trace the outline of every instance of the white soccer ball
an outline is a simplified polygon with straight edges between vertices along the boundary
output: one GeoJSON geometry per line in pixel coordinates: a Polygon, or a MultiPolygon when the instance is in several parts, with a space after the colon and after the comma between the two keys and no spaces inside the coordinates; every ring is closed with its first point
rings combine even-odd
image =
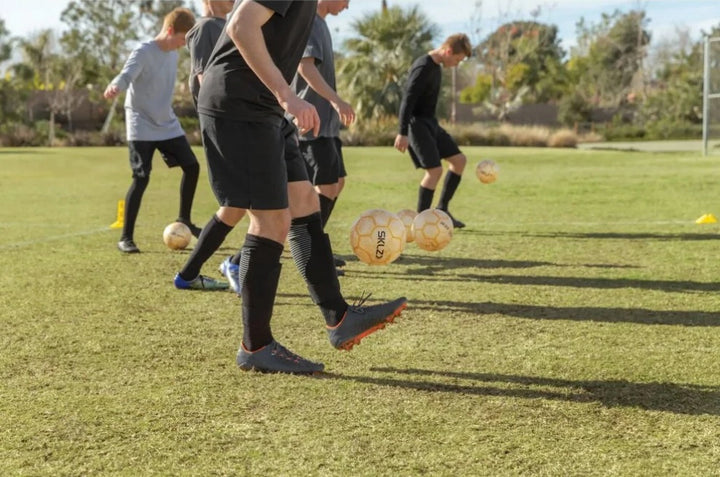
{"type": "Polygon", "coordinates": [[[408,243],[414,241],[414,234],[412,228],[413,221],[417,214],[414,210],[408,209],[403,209],[396,214],[401,219],[405,226],[406,230],[406,240],[408,243]]]}
{"type": "Polygon", "coordinates": [[[163,241],[167,247],[173,250],[185,249],[191,241],[192,234],[188,226],[180,222],[174,222],[165,227],[163,234],[163,241]]]}
{"type": "Polygon", "coordinates": [[[488,184],[492,183],[497,180],[497,176],[499,172],[499,168],[495,162],[491,160],[482,160],[477,164],[476,169],[476,174],[481,183],[488,184]]]}
{"type": "Polygon", "coordinates": [[[427,209],[417,214],[413,222],[413,229],[415,241],[420,248],[429,251],[437,251],[442,249],[448,245],[452,238],[453,232],[453,227],[452,220],[448,214],[438,209],[427,209]]]}
{"type": "Polygon", "coordinates": [[[397,215],[382,209],[373,209],[362,213],[351,227],[350,234],[350,242],[353,252],[362,262],[372,265],[386,265],[397,259],[403,251],[406,240],[406,231],[403,222],[397,215]]]}

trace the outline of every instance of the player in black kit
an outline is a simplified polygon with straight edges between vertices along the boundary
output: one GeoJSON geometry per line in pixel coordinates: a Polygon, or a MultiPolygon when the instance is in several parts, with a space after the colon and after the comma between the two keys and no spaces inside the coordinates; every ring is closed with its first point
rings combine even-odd
{"type": "Polygon", "coordinates": [[[396,137],[394,145],[401,152],[408,150],[415,167],[425,169],[425,174],[421,181],[418,196],[417,211],[420,212],[431,207],[434,193],[443,171],[441,159],[447,160],[449,164],[444,184],[437,207],[448,213],[452,219],[454,227],[461,228],[466,225],[452,216],[448,210],[449,204],[460,182],[467,160],[453,139],[438,123],[436,116],[436,108],[440,91],[442,67],[455,67],[472,53],[470,41],[465,34],[454,34],[447,38],[443,44],[414,61],[411,67],[399,113],[399,133],[396,137]]]}

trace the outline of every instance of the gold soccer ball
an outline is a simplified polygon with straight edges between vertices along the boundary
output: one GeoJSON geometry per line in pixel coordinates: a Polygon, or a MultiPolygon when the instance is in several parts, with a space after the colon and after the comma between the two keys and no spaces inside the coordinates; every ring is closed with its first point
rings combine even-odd
{"type": "Polygon", "coordinates": [[[397,259],[403,251],[406,240],[406,230],[403,221],[396,215],[385,210],[377,209],[372,209],[361,214],[351,227],[350,234],[350,243],[354,253],[362,262],[372,265],[386,265],[397,259]]]}
{"type": "Polygon", "coordinates": [[[408,209],[403,209],[396,214],[401,219],[405,226],[406,230],[406,242],[410,243],[414,241],[414,234],[412,228],[413,221],[417,214],[414,210],[408,209]]]}
{"type": "Polygon", "coordinates": [[[484,184],[489,184],[495,182],[497,178],[499,172],[499,168],[495,162],[491,160],[483,160],[477,164],[476,171],[477,178],[484,184]]]}
{"type": "Polygon", "coordinates": [[[415,241],[420,248],[429,251],[438,251],[446,247],[452,239],[453,231],[453,226],[451,218],[444,212],[438,209],[428,209],[418,213],[413,222],[413,229],[415,241]]]}
{"type": "Polygon", "coordinates": [[[163,234],[163,240],[166,246],[172,250],[185,249],[191,241],[192,234],[188,226],[180,222],[174,222],[165,227],[163,234]]]}

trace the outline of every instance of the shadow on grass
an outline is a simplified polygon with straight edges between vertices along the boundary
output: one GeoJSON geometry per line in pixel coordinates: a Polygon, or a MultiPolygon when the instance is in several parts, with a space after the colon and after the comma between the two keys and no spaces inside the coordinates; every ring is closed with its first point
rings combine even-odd
{"type": "Polygon", "coordinates": [[[691,241],[720,240],[720,236],[716,233],[706,233],[704,234],[698,233],[666,234],[654,233],[613,233],[609,232],[603,233],[575,233],[557,232],[554,233],[522,234],[526,237],[547,238],[593,239],[599,239],[646,240],[671,241],[691,241]]]}
{"type": "Polygon", "coordinates": [[[354,276],[365,276],[369,278],[387,277],[400,278],[416,281],[464,282],[530,286],[543,286],[577,288],[616,289],[629,288],[670,292],[720,292],[720,282],[704,282],[655,280],[620,278],[564,277],[548,276],[504,275],[459,274],[452,276],[448,276],[436,273],[431,269],[404,272],[372,271],[355,270],[349,273],[354,276]]]}
{"type": "Polygon", "coordinates": [[[502,374],[440,371],[417,369],[384,368],[371,368],[371,372],[384,373],[405,376],[472,381],[477,383],[467,384],[449,383],[431,379],[421,380],[401,379],[394,377],[351,376],[327,373],[329,378],[429,392],[453,393],[466,395],[491,396],[531,399],[544,399],[577,403],[590,403],[597,402],[607,407],[627,407],[692,415],[720,415],[720,388],[713,386],[704,386],[670,383],[636,383],[624,380],[605,380],[582,381],[502,374]],[[534,387],[557,388],[553,390],[532,388],[534,387]],[[494,385],[485,383],[498,383],[494,385]]]}
{"type": "Polygon", "coordinates": [[[698,326],[707,327],[720,326],[720,312],[654,310],[638,308],[578,307],[560,307],[533,305],[494,303],[487,302],[483,303],[444,301],[431,301],[410,299],[408,303],[408,311],[417,310],[449,311],[462,312],[481,315],[496,314],[525,319],[548,320],[560,320],[614,323],[630,323],[650,325],[665,325],[698,326]]]}

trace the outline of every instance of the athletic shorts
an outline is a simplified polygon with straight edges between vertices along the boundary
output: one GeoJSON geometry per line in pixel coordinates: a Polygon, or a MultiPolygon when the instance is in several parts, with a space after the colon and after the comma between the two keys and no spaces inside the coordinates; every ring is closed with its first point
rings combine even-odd
{"type": "Polygon", "coordinates": [[[409,145],[408,149],[412,160],[416,168],[429,169],[441,166],[441,159],[449,158],[455,155],[460,154],[460,150],[451,136],[438,124],[437,120],[428,118],[412,117],[409,126],[409,145]]]}
{"type": "Polygon", "coordinates": [[[342,143],[339,138],[333,137],[320,137],[313,140],[305,141],[300,141],[300,149],[306,165],[310,181],[314,185],[329,185],[337,183],[339,178],[346,176],[342,151],[342,143]]]}
{"type": "Polygon", "coordinates": [[[128,141],[129,155],[130,166],[133,174],[133,178],[145,178],[149,177],[152,167],[152,160],[155,150],[159,150],[164,161],[169,168],[197,164],[197,159],[191,148],[191,147],[184,135],[171,139],[159,141],[128,141]]]}
{"type": "Polygon", "coordinates": [[[204,147],[208,164],[208,172],[210,183],[219,205],[246,209],[267,210],[284,209],[288,207],[287,181],[308,180],[303,159],[299,151],[296,128],[285,120],[280,124],[265,122],[237,121],[209,116],[201,113],[199,116],[204,147]]]}

